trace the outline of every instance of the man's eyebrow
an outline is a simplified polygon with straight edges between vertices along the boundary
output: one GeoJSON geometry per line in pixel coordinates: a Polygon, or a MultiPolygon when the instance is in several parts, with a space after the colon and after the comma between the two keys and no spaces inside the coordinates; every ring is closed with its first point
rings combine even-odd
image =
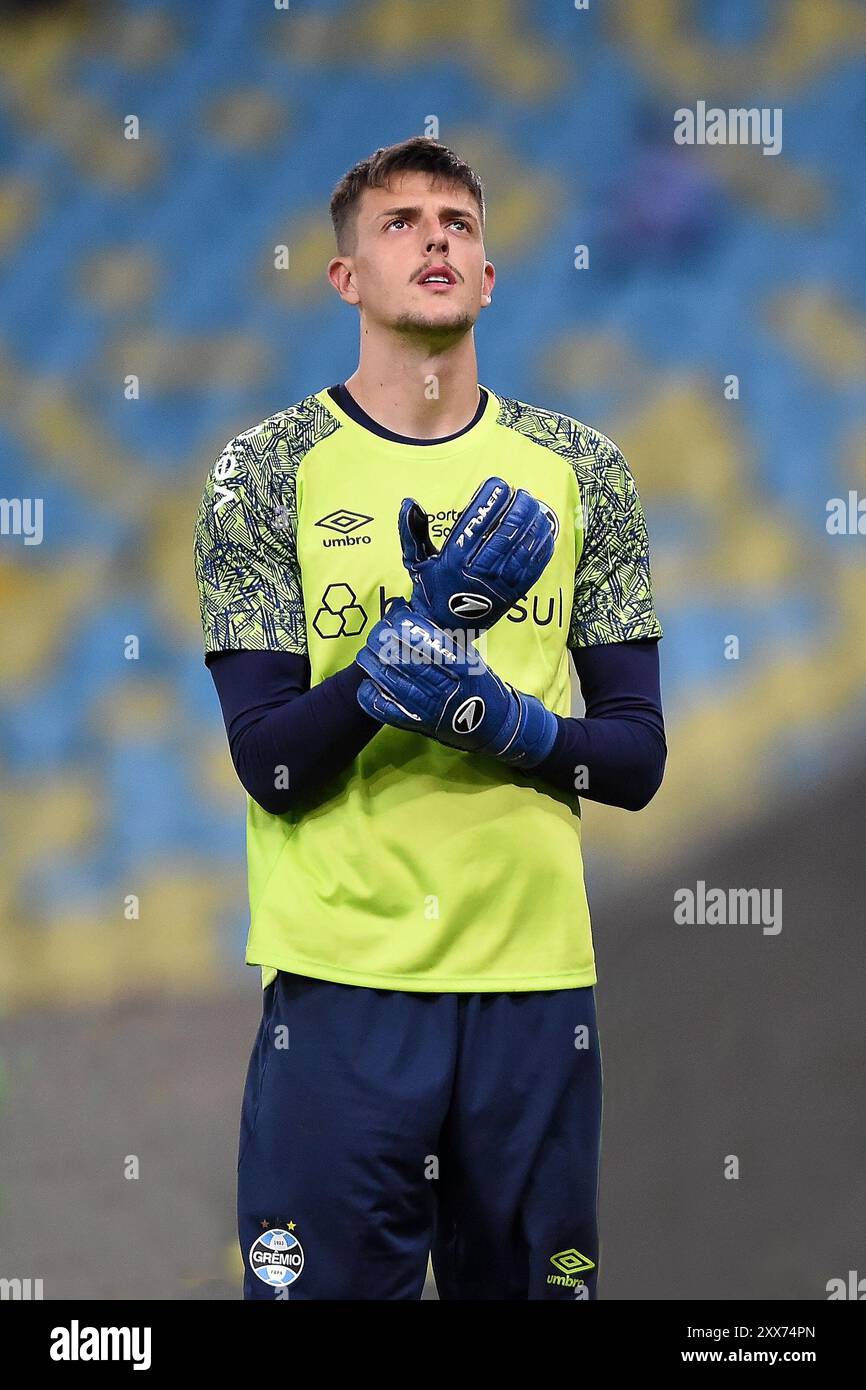
{"type": "MultiPolygon", "coordinates": [[[[419,215],[423,209],[417,206],[405,206],[386,209],[377,214],[377,218],[388,217],[410,217],[419,215]]],[[[445,216],[450,219],[459,218],[477,222],[477,217],[471,210],[452,207],[444,207],[439,210],[441,216],[445,216]]]]}

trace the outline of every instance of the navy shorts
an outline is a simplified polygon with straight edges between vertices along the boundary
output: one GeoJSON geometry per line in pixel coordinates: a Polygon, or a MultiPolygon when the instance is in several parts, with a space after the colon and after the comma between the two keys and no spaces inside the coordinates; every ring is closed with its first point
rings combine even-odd
{"type": "Polygon", "coordinates": [[[602,1072],[593,987],[515,993],[425,993],[358,987],[281,972],[263,992],[263,1013],[249,1064],[242,1108],[238,1166],[238,1231],[244,1263],[244,1299],[421,1299],[430,1252],[440,1300],[595,1299],[598,1269],[597,1193],[602,1101],[602,1072]]]}

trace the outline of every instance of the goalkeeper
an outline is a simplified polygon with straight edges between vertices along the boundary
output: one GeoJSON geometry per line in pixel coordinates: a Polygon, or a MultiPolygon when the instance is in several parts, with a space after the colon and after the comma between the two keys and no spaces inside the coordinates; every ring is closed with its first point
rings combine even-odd
{"type": "Polygon", "coordinates": [[[263,1009],[243,1092],[238,1159],[238,1220],[246,1299],[418,1299],[430,1254],[440,1299],[595,1299],[599,1288],[597,1196],[601,1125],[601,1055],[595,1007],[596,972],[582,862],[580,798],[639,811],[660,786],[666,753],[646,526],[632,475],[617,445],[589,426],[478,385],[472,325],[492,299],[494,269],[483,253],[484,192],[475,172],[442,144],[420,137],[377,152],[343,177],[330,202],[338,245],[328,273],[342,300],[360,311],[362,355],[354,377],[312,394],[229,441],[210,473],[197,523],[196,561],[207,662],[217,688],[234,764],[246,792],[250,925],[245,959],[262,970],[263,1009]],[[571,661],[579,679],[586,714],[571,716],[571,661]]]}

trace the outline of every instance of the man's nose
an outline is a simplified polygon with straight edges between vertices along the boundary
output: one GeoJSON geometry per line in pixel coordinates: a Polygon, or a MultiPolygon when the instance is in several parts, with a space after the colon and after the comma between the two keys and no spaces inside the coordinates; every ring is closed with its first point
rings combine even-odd
{"type": "Polygon", "coordinates": [[[448,239],[446,231],[440,227],[428,232],[425,244],[428,253],[435,249],[446,250],[448,245],[448,239]]]}

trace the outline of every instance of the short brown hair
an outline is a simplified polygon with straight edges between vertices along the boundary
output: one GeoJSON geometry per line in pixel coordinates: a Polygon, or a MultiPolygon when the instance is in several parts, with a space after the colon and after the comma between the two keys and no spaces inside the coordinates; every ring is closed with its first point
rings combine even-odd
{"type": "Polygon", "coordinates": [[[368,157],[360,161],[344,175],[334,189],[330,202],[330,212],[339,253],[349,253],[355,239],[355,217],[360,196],[365,188],[387,188],[393,176],[408,172],[423,172],[445,181],[462,184],[475,199],[479,207],[482,231],[485,219],[485,207],[482,183],[475,171],[451,149],[429,137],[417,136],[388,147],[381,147],[368,157]]]}

